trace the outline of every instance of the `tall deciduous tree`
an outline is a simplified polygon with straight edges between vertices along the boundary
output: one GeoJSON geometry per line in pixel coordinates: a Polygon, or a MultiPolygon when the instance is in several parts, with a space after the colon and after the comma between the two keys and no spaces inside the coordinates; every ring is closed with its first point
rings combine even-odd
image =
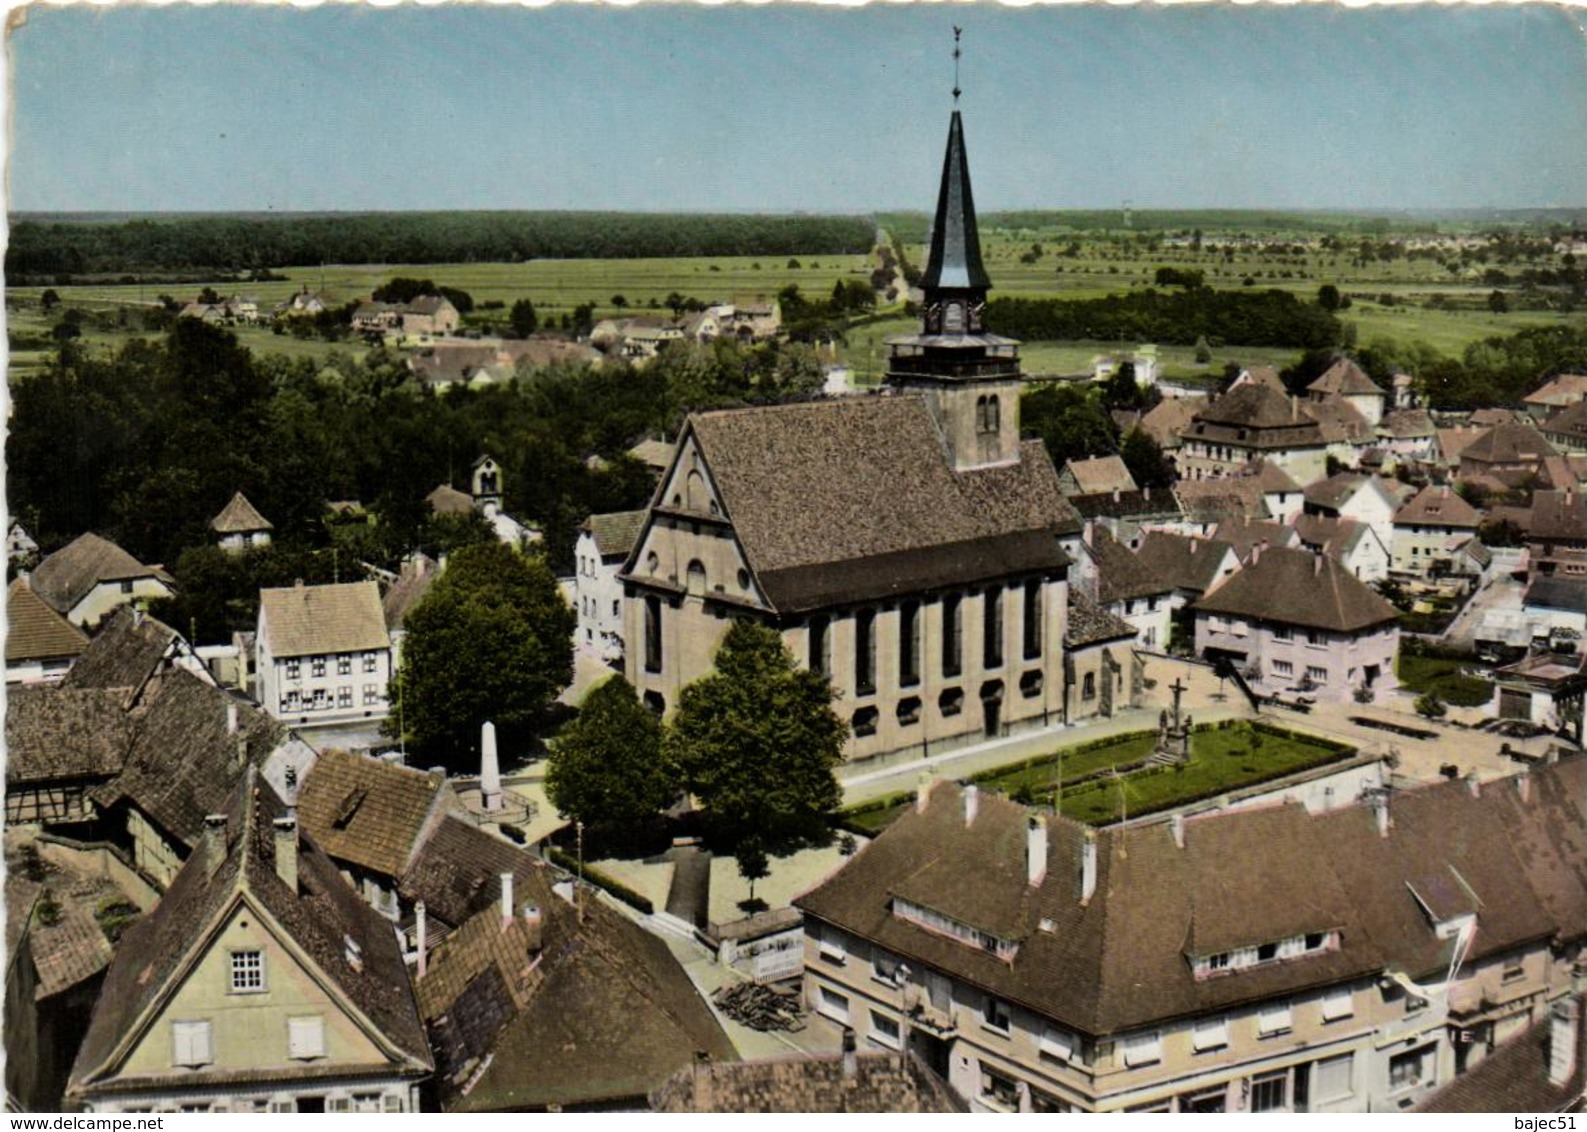
{"type": "Polygon", "coordinates": [[[538,317],[532,301],[526,297],[515,301],[510,311],[510,324],[514,333],[521,338],[528,338],[538,328],[538,317]]]}
{"type": "Polygon", "coordinates": [[[408,615],[390,727],[405,730],[407,742],[425,758],[457,770],[474,769],[481,724],[488,720],[510,733],[524,734],[572,678],[572,634],[576,618],[561,596],[549,568],[539,558],[527,557],[499,543],[467,545],[453,554],[447,568],[408,615]]]}
{"type": "Polygon", "coordinates": [[[597,686],[586,696],[577,718],[567,726],[552,746],[545,779],[548,796],[559,812],[578,822],[617,828],[635,826],[654,816],[678,793],[662,760],[662,725],[653,713],[640,703],[632,686],[619,675],[597,686]]]}
{"type": "Polygon", "coordinates": [[[823,836],[825,819],[840,803],[841,791],[832,771],[840,764],[848,726],[831,710],[832,688],[827,678],[797,666],[778,633],[766,627],[741,621],[729,630],[715,658],[715,671],[683,689],[664,742],[668,760],[688,789],[698,798],[716,832],[735,847],[753,835],[769,848],[788,848],[823,836]]]}
{"type": "Polygon", "coordinates": [[[1175,476],[1173,466],[1152,437],[1137,427],[1126,434],[1120,446],[1120,455],[1136,484],[1143,488],[1169,487],[1173,484],[1175,476]]]}

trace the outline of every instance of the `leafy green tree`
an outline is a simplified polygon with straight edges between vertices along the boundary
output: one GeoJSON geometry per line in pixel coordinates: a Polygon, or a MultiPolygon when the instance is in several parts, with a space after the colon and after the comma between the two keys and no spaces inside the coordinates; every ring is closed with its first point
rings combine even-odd
{"type": "Polygon", "coordinates": [[[749,883],[749,898],[740,905],[742,910],[752,912],[764,909],[764,902],[757,901],[754,895],[754,884],[770,874],[770,861],[764,845],[759,837],[752,835],[739,844],[735,853],[739,875],[749,883]]]}
{"type": "Polygon", "coordinates": [[[509,319],[512,330],[520,338],[528,338],[538,328],[538,318],[533,302],[528,298],[523,298],[514,302],[509,315],[509,319]]]}
{"type": "Polygon", "coordinates": [[[687,300],[680,292],[675,290],[668,293],[664,301],[666,306],[670,309],[675,319],[679,317],[685,308],[687,300]]]}
{"type": "Polygon", "coordinates": [[[1087,390],[1077,386],[1044,385],[1023,394],[1020,407],[1022,425],[1036,433],[1044,442],[1055,465],[1061,467],[1066,461],[1116,452],[1118,442],[1117,429],[1097,397],[1087,390]]]}
{"type": "Polygon", "coordinates": [[[56,290],[50,288],[44,290],[40,297],[40,304],[43,310],[47,311],[51,310],[60,303],[60,297],[56,290]]]}
{"type": "Polygon", "coordinates": [[[1510,307],[1507,294],[1503,290],[1495,289],[1488,295],[1487,304],[1490,311],[1497,314],[1508,313],[1510,307]]]}
{"type": "Polygon", "coordinates": [[[842,799],[833,771],[840,763],[848,726],[831,710],[832,688],[826,676],[798,667],[776,630],[741,621],[729,630],[715,658],[715,671],[683,688],[664,741],[665,752],[680,781],[698,798],[715,833],[736,848],[753,834],[769,847],[789,847],[824,837],[826,819],[842,799]]]}
{"type": "Polygon", "coordinates": [[[371,296],[374,301],[398,304],[404,304],[426,295],[435,295],[439,293],[435,283],[429,279],[419,279],[399,276],[374,289],[371,296]]]}
{"type": "Polygon", "coordinates": [[[552,744],[546,775],[547,795],[560,813],[587,825],[634,826],[652,817],[678,794],[662,760],[662,726],[654,714],[640,703],[632,686],[619,675],[597,686],[586,696],[578,715],[552,744]]]}
{"type": "Polygon", "coordinates": [[[1140,428],[1135,428],[1125,435],[1120,445],[1119,454],[1138,486],[1144,488],[1170,487],[1175,479],[1173,466],[1154,439],[1140,428]]]}
{"type": "Polygon", "coordinates": [[[609,304],[620,311],[629,306],[629,300],[623,295],[619,293],[612,296],[609,304]]]}
{"type": "Polygon", "coordinates": [[[544,562],[493,542],[465,546],[452,555],[448,566],[408,616],[389,729],[406,731],[406,742],[424,758],[457,770],[474,769],[481,724],[489,720],[519,741],[572,678],[572,635],[576,620],[544,562]]]}
{"type": "Polygon", "coordinates": [[[1434,693],[1425,693],[1415,699],[1414,708],[1417,713],[1430,721],[1441,719],[1447,715],[1447,706],[1443,700],[1434,693]]]}
{"type": "Polygon", "coordinates": [[[1194,359],[1197,364],[1209,364],[1212,360],[1212,350],[1205,336],[1198,336],[1194,344],[1194,359]]]}

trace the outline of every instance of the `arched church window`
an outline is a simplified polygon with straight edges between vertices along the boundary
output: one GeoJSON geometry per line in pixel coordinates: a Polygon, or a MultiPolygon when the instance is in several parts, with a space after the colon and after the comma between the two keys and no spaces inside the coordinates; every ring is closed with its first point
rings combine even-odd
{"type": "Polygon", "coordinates": [[[686,577],[687,589],[690,594],[701,594],[705,592],[707,583],[705,567],[697,558],[688,564],[686,577]]]}

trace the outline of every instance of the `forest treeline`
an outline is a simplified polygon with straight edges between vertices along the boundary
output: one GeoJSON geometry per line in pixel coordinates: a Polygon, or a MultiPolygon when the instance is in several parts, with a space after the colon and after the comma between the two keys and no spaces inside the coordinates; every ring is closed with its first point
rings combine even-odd
{"type": "Polygon", "coordinates": [[[1339,345],[1342,339],[1342,324],[1329,312],[1286,291],[1219,291],[1196,287],[1172,291],[1149,290],[1086,300],[995,298],[987,305],[986,323],[997,333],[1028,341],[1073,340],[1128,340],[1190,346],[1202,338],[1214,345],[1275,346],[1316,349],[1339,345]]]}
{"type": "Polygon", "coordinates": [[[328,263],[403,263],[520,262],[533,259],[771,256],[865,253],[873,245],[875,229],[872,219],[858,216],[496,211],[492,212],[380,213],[304,216],[178,216],[95,223],[19,219],[13,225],[4,263],[11,285],[59,283],[75,277],[196,271],[245,272],[283,266],[328,263]]]}

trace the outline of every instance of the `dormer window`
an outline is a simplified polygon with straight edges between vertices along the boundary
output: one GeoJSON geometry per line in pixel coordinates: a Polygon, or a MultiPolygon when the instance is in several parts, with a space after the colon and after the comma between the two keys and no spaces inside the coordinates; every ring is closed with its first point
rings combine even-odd
{"type": "Polygon", "coordinates": [[[893,915],[930,931],[982,949],[1004,960],[1012,960],[1018,952],[1018,943],[981,930],[936,911],[900,898],[894,898],[892,905],[893,915]]]}
{"type": "Polygon", "coordinates": [[[1277,940],[1191,958],[1195,978],[1202,979],[1228,974],[1242,970],[1335,950],[1340,945],[1337,931],[1328,931],[1301,934],[1277,940]]]}

